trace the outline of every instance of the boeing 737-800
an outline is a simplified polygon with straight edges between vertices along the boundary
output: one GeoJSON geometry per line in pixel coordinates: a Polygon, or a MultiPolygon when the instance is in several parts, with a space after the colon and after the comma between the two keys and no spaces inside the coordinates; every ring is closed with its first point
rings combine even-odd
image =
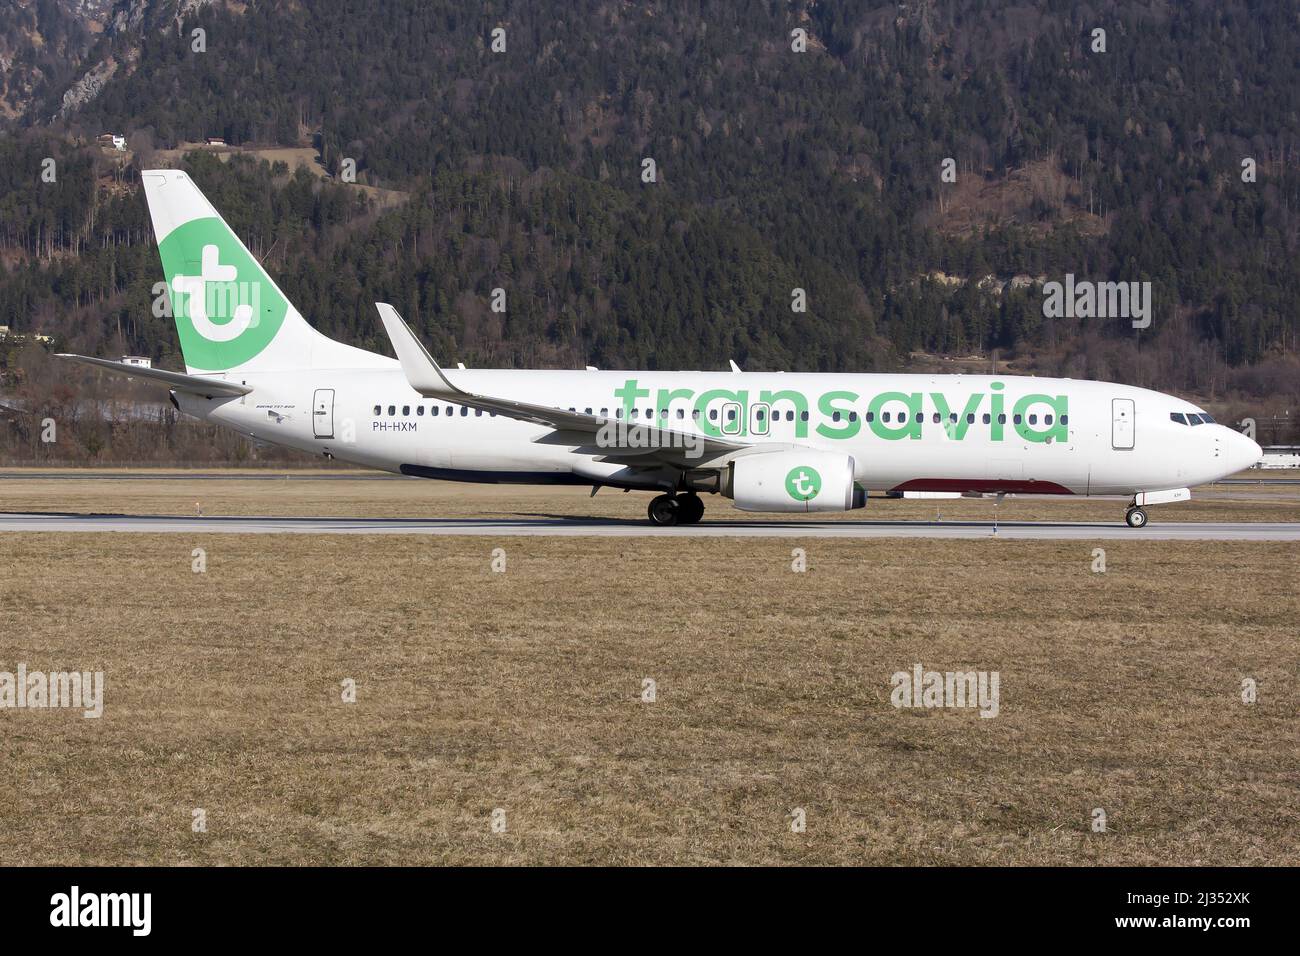
{"type": "Polygon", "coordinates": [[[166,385],[180,411],[260,440],[403,475],[463,481],[585,485],[657,492],[647,511],[655,525],[698,522],[705,493],[722,494],[742,510],[756,512],[837,512],[862,507],[868,489],[904,494],[1037,494],[1130,496],[1126,521],[1135,528],[1147,523],[1144,505],[1187,500],[1192,486],[1221,478],[1259,461],[1260,446],[1183,399],[1145,389],[1101,382],[1010,376],[705,372],[441,369],[392,306],[376,303],[396,359],[333,341],[310,326],[183,171],[157,170],[142,175],[187,373],[183,374],[77,355],[70,358],[166,385]]]}

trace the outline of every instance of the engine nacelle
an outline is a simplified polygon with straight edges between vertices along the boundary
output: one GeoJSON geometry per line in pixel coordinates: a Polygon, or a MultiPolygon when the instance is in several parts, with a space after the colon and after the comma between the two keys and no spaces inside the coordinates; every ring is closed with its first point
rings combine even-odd
{"type": "Polygon", "coordinates": [[[723,494],[733,499],[738,510],[758,512],[821,512],[844,511],[864,507],[867,493],[854,482],[855,461],[852,456],[817,450],[798,451],[793,450],[746,455],[732,461],[724,477],[723,494]]]}

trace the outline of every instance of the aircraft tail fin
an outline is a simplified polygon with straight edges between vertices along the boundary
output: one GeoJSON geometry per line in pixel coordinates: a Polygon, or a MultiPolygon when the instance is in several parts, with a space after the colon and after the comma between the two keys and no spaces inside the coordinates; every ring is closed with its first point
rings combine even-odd
{"type": "Polygon", "coordinates": [[[186,368],[191,372],[232,372],[316,368],[389,366],[392,360],[329,339],[309,325],[184,170],[150,170],[141,172],[186,368]]]}

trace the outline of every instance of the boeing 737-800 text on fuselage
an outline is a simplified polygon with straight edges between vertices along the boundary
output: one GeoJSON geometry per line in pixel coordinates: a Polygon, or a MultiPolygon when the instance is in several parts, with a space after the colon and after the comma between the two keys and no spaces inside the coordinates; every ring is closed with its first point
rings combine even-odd
{"type": "Polygon", "coordinates": [[[959,375],[467,370],[441,370],[391,305],[376,304],[397,360],[330,340],[309,325],[184,172],[160,169],[142,175],[188,374],[78,356],[71,358],[167,385],[181,411],[272,443],[395,473],[463,481],[606,486],[657,492],[647,511],[654,524],[694,523],[703,515],[702,493],[721,493],[742,510],[760,512],[834,512],[863,506],[867,489],[932,494],[1013,493],[1132,496],[1126,519],[1135,528],[1147,523],[1143,505],[1186,500],[1190,487],[1228,475],[1259,461],[1260,447],[1187,401],[1142,388],[1070,379],[959,375]]]}

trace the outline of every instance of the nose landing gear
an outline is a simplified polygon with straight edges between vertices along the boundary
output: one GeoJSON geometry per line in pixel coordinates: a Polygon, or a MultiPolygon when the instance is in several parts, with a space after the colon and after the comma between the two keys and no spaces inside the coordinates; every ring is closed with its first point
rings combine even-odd
{"type": "Polygon", "coordinates": [[[1135,506],[1131,506],[1126,510],[1125,520],[1127,525],[1132,528],[1141,528],[1147,525],[1148,519],[1146,512],[1142,508],[1135,506]]]}

